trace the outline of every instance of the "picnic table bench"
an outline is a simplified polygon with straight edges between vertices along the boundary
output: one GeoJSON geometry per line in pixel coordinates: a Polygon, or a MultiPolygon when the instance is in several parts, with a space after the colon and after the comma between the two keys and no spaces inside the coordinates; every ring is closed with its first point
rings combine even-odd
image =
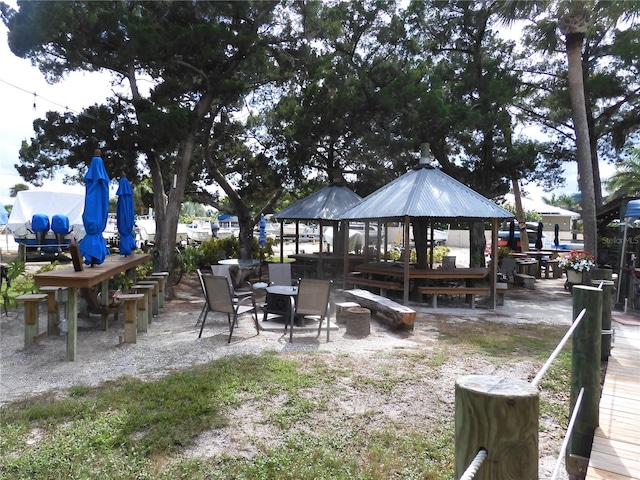
{"type": "MultiPolygon", "coordinates": [[[[475,295],[490,295],[491,291],[489,286],[425,286],[423,287],[418,287],[421,294],[427,294],[432,296],[432,307],[437,309],[437,299],[438,295],[467,295],[471,308],[475,309],[475,295]]],[[[504,305],[504,294],[507,289],[507,284],[502,282],[496,284],[496,292],[498,296],[497,305],[504,305]]]]}
{"type": "Polygon", "coordinates": [[[392,327],[412,330],[416,317],[416,311],[387,298],[362,289],[344,290],[345,299],[355,302],[362,306],[380,314],[390,320],[392,327]]]}

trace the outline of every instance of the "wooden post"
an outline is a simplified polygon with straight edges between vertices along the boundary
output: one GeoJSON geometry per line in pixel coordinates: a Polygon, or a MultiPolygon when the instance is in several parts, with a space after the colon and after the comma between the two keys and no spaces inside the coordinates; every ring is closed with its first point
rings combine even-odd
{"type": "Polygon", "coordinates": [[[62,297],[63,292],[67,290],[67,287],[48,286],[43,286],[38,289],[43,293],[47,294],[47,307],[48,315],[47,334],[51,336],[58,335],[59,331],[60,316],[59,311],[59,303],[64,301],[62,297]]]}
{"type": "Polygon", "coordinates": [[[68,307],[67,336],[67,360],[72,361],[76,361],[77,335],[78,293],[78,288],[69,288],[68,307]]]}
{"type": "Polygon", "coordinates": [[[572,412],[580,389],[584,386],[584,394],[582,404],[578,414],[567,450],[565,460],[570,475],[584,476],[584,472],[572,471],[569,466],[577,463],[571,459],[576,456],[589,458],[595,430],[599,423],[599,402],[601,390],[600,383],[600,369],[603,291],[594,287],[582,285],[573,285],[573,319],[577,317],[584,307],[586,313],[580,324],[575,330],[572,337],[571,406],[572,412]]]}
{"type": "Polygon", "coordinates": [[[25,325],[24,336],[24,347],[26,348],[35,344],[36,342],[35,338],[39,335],[38,331],[39,309],[39,302],[47,298],[47,294],[26,294],[16,297],[16,301],[24,302],[24,321],[25,325]]]}
{"type": "Polygon", "coordinates": [[[475,475],[474,480],[538,480],[538,444],[539,394],[537,389],[529,383],[521,380],[482,375],[467,375],[459,378],[456,382],[455,405],[455,478],[460,478],[481,447],[487,450],[487,457],[475,475]]]}
{"type": "Polygon", "coordinates": [[[613,301],[612,297],[614,284],[613,280],[592,280],[593,286],[597,287],[602,284],[603,293],[602,310],[602,325],[601,348],[601,355],[600,360],[606,362],[611,354],[612,334],[612,307],[613,301]]]}
{"type": "Polygon", "coordinates": [[[124,343],[137,343],[137,301],[144,301],[145,295],[143,294],[124,294],[119,296],[119,299],[124,302],[125,319],[124,320],[124,343]]]}

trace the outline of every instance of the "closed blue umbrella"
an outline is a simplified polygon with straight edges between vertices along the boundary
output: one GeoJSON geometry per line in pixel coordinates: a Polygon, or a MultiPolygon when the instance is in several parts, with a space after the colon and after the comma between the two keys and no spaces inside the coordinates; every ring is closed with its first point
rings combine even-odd
{"type": "Polygon", "coordinates": [[[539,221],[537,229],[537,235],[535,245],[535,249],[539,250],[542,249],[543,245],[542,241],[543,229],[543,223],[539,221]]]}
{"type": "Polygon", "coordinates": [[[262,213],[259,222],[259,238],[258,243],[260,247],[264,247],[266,244],[266,222],[265,218],[263,214],[262,213]]]}
{"type": "Polygon", "coordinates": [[[118,189],[116,193],[118,197],[116,206],[117,220],[117,226],[119,234],[119,245],[120,255],[128,256],[132,254],[136,247],[136,243],[133,234],[135,220],[135,216],[133,198],[133,193],[129,182],[127,178],[123,176],[120,180],[118,189]]]}
{"type": "Polygon", "coordinates": [[[109,253],[105,240],[102,234],[106,227],[109,207],[109,179],[101,157],[100,149],[96,149],[87,173],[84,178],[86,191],[84,209],[82,217],[86,234],[79,244],[80,251],[84,258],[85,264],[92,265],[101,264],[109,253]]]}

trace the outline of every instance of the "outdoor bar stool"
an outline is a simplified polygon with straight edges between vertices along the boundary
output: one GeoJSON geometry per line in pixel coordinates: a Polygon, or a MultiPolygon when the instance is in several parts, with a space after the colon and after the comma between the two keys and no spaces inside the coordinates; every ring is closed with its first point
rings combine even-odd
{"type": "Polygon", "coordinates": [[[152,294],[152,315],[156,317],[159,313],[159,282],[152,280],[142,280],[137,282],[138,285],[153,285],[154,288],[152,294]]]}
{"type": "Polygon", "coordinates": [[[160,299],[161,303],[160,304],[161,308],[163,307],[164,303],[164,298],[166,287],[170,273],[166,271],[162,271],[160,272],[155,272],[151,273],[152,278],[153,277],[160,277],[164,279],[164,282],[162,282],[161,287],[161,295],[160,299]]]}
{"type": "Polygon", "coordinates": [[[164,297],[166,278],[163,276],[155,275],[151,275],[144,278],[141,282],[149,281],[153,281],[158,283],[158,308],[161,309],[164,307],[164,297]]]}
{"type": "Polygon", "coordinates": [[[137,343],[137,304],[140,300],[144,304],[145,294],[123,294],[118,297],[120,301],[124,302],[124,309],[125,313],[124,324],[124,343],[137,343]]]}
{"type": "Polygon", "coordinates": [[[42,286],[38,288],[42,293],[47,294],[47,308],[48,314],[47,335],[58,335],[60,331],[60,304],[65,304],[65,313],[64,318],[66,318],[67,287],[55,286],[42,286]]]}
{"type": "Polygon", "coordinates": [[[16,297],[16,301],[24,302],[25,306],[24,319],[25,317],[25,327],[24,346],[26,348],[38,343],[39,341],[46,333],[38,334],[39,326],[39,302],[44,300],[47,298],[47,294],[26,294],[16,297]]]}
{"type": "Polygon", "coordinates": [[[152,323],[152,291],[155,286],[148,284],[144,285],[136,284],[131,287],[138,294],[145,294],[145,302],[138,302],[138,330],[145,333],[148,329],[148,325],[152,323]]]}

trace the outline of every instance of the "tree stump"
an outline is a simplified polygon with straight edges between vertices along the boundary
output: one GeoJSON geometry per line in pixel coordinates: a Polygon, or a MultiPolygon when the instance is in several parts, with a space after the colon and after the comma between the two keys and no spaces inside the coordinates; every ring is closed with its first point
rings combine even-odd
{"type": "Polygon", "coordinates": [[[345,314],[349,308],[360,307],[360,304],[353,302],[335,302],[336,318],[336,324],[346,324],[346,319],[345,314]]]}
{"type": "Polygon", "coordinates": [[[352,307],[347,309],[343,316],[346,322],[346,333],[350,335],[362,337],[366,336],[370,334],[370,326],[371,312],[368,308],[352,307]]]}

